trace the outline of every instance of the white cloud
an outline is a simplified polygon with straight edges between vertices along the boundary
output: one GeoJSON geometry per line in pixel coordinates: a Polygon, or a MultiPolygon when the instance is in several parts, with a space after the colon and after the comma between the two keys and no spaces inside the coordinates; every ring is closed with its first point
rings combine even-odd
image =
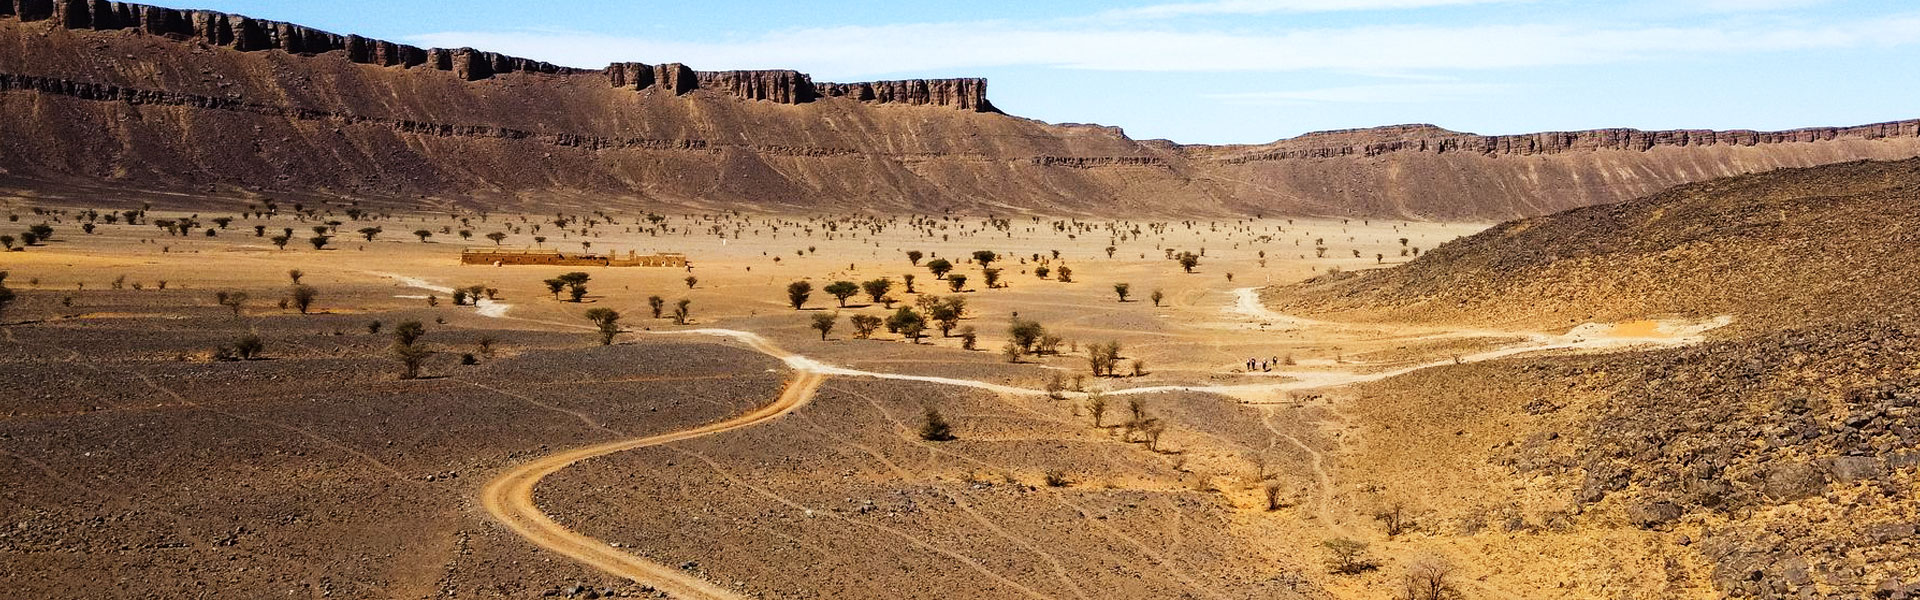
{"type": "Polygon", "coordinates": [[[576,66],[594,67],[617,61],[682,62],[699,69],[796,68],[829,79],[961,71],[972,68],[1027,66],[1133,72],[1284,72],[1295,71],[1406,72],[1476,70],[1601,64],[1692,57],[1920,43],[1920,17],[1908,16],[1804,26],[1790,25],[1611,28],[1565,25],[1395,26],[1289,30],[1266,34],[1089,27],[1037,27],[1001,22],[888,25],[787,30],[731,42],[698,42],[546,31],[437,33],[413,37],[415,42],[441,46],[472,46],[576,66]]]}
{"type": "Polygon", "coordinates": [[[1336,12],[1409,9],[1480,4],[1505,3],[1526,0],[1217,0],[1206,2],[1172,3],[1113,10],[1101,14],[1108,17],[1164,18],[1185,16],[1336,12]]]}
{"type": "Polygon", "coordinates": [[[1513,92],[1521,87],[1506,84],[1433,83],[1429,84],[1384,84],[1332,87],[1301,90],[1217,94],[1212,94],[1205,97],[1237,105],[1292,105],[1330,103],[1353,104],[1383,104],[1426,103],[1469,100],[1513,92]]]}
{"type": "Polygon", "coordinates": [[[1832,0],[1687,0],[1679,4],[1688,5],[1699,9],[1718,12],[1748,12],[1785,10],[1827,4],[1832,0]]]}

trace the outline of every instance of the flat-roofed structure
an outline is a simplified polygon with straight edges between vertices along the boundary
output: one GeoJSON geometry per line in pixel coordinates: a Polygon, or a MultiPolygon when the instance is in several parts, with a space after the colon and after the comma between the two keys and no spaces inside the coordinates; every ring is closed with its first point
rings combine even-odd
{"type": "Polygon", "coordinates": [[[684,267],[689,265],[685,255],[677,253],[658,253],[643,255],[630,251],[623,256],[617,254],[605,255],[586,253],[570,254],[555,250],[526,250],[468,249],[461,253],[461,264],[504,266],[520,265],[559,266],[657,267],[684,267]]]}

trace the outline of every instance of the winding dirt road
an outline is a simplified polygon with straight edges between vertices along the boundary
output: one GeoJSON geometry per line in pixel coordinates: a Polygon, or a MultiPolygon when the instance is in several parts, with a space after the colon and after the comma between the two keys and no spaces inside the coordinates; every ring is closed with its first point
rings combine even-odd
{"type": "MultiPolygon", "coordinates": [[[[613,575],[649,585],[676,598],[712,600],[745,600],[741,595],[673,567],[640,558],[600,540],[570,530],[541,511],[534,499],[535,488],[545,477],[584,460],[635,449],[661,445],[743,429],[781,417],[806,405],[827,378],[834,375],[924,382],[973,388],[1014,395],[1041,395],[1047,392],[965,379],[864,371],[831,365],[780,348],[756,333],[726,329],[690,329],[652,333],[656,335],[703,335],[736,340],[761,353],[783,361],[795,374],[775,401],[738,416],[696,428],[566,450],[512,468],[484,485],[479,498],[486,512],[529,542],[613,575]]],[[[1629,344],[1677,345],[1699,341],[1692,337],[1645,338],[1608,336],[1601,332],[1577,330],[1566,335],[1526,334],[1531,342],[1447,361],[1423,364],[1377,373],[1303,371],[1289,374],[1296,380],[1279,384],[1211,386],[1150,386],[1112,390],[1109,394],[1133,394],[1172,391],[1201,391],[1243,397],[1246,393],[1325,388],[1387,378],[1440,365],[1485,360],[1550,349],[1604,349],[1629,344]]],[[[1236,291],[1237,302],[1227,310],[1242,316],[1299,326],[1319,323],[1267,311],[1250,289],[1236,291]]],[[[1330,511],[1332,482],[1318,453],[1296,439],[1290,440],[1312,455],[1320,492],[1317,503],[1323,520],[1336,531],[1342,529],[1330,511]]],[[[382,273],[414,288],[441,289],[422,280],[382,273]]],[[[482,316],[506,318],[507,304],[480,307],[482,316]]],[[[535,321],[570,328],[585,328],[575,324],[535,321]]],[[[1695,334],[1725,321],[1686,331],[1695,334]]]]}
{"type": "MultiPolygon", "coordinates": [[[[785,415],[809,402],[827,376],[811,370],[798,370],[774,402],[729,419],[691,429],[563,451],[515,467],[486,484],[479,497],[486,511],[523,538],[535,544],[605,572],[651,586],[676,598],[712,600],[732,600],[744,597],[672,567],[634,556],[609,544],[568,529],[542,512],[534,500],[535,488],[544,477],[584,460],[620,452],[702,437],[748,427],[785,415]]],[[[743,338],[760,351],[775,356],[788,355],[760,339],[743,338]]]]}

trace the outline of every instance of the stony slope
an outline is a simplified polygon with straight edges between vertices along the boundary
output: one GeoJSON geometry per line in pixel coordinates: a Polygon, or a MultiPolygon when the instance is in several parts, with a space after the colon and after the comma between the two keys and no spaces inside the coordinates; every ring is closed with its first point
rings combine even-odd
{"type": "Polygon", "coordinates": [[[1131,139],[1115,128],[1045,124],[999,114],[980,79],[826,83],[792,71],[697,71],[679,64],[618,63],[602,69],[572,68],[472,49],[428,49],[227,14],[87,0],[0,0],[0,186],[30,195],[117,194],[138,190],[229,196],[300,194],[392,203],[538,209],[653,203],[784,211],[1008,211],[1124,215],[1324,214],[1495,220],[1635,197],[1687,181],[1781,167],[1920,155],[1920,122],[1777,133],[1605,131],[1486,137],[1421,126],[1314,134],[1261,146],[1189,146],[1131,139]]]}
{"type": "Polygon", "coordinates": [[[1281,309],[1357,318],[1519,324],[1564,329],[1568,321],[1614,321],[1664,315],[1735,316],[1735,323],[1703,346],[1594,356],[1534,357],[1439,368],[1362,387],[1352,405],[1370,445],[1355,454],[1351,476],[1424,501],[1431,535],[1466,535],[1504,519],[1507,532],[1550,531],[1594,540],[1624,530],[1654,531],[1658,551],[1675,557],[1660,575],[1673,584],[1702,581],[1722,597],[1908,598],[1920,593],[1920,507],[1911,494],[1920,463],[1920,397],[1913,392],[1920,379],[1920,314],[1912,311],[1920,272],[1904,255],[1920,238],[1920,159],[1786,170],[1688,185],[1640,200],[1514,221],[1443,246],[1402,267],[1333,276],[1267,291],[1281,309]]]}
{"type": "Polygon", "coordinates": [[[1920,212],[1920,159],[1891,162],[1861,162],[1764,173],[1687,185],[1635,201],[1577,209],[1542,217],[1512,221],[1439,247],[1402,267],[1336,275],[1268,292],[1284,310],[1345,313],[1358,317],[1513,322],[1557,326],[1589,321],[1609,322],[1668,315],[1699,317],[1733,315],[1746,330],[1795,326],[1907,309],[1920,270],[1898,250],[1920,244],[1920,227],[1912,218],[1920,212]]]}

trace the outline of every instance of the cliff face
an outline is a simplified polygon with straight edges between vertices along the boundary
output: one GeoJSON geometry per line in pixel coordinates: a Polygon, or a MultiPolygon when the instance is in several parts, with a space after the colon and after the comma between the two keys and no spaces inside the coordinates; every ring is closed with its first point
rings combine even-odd
{"type": "Polygon", "coordinates": [[[788,211],[960,211],[1192,216],[1301,214],[1495,220],[1635,198],[1681,183],[1783,167],[1920,156],[1920,125],[1909,123],[1772,133],[1611,130],[1519,136],[1478,136],[1421,125],[1314,134],[1261,146],[1191,146],[1128,139],[1117,127],[1042,124],[997,113],[980,78],[828,83],[791,70],[698,71],[681,64],[616,63],[600,70],[577,69],[471,49],[428,49],[222,13],[89,0],[0,0],[0,166],[0,188],[56,197],[80,186],[110,190],[184,192],[200,196],[308,195],[403,205],[522,206],[543,211],[557,204],[676,204],[788,211]]]}
{"type": "MultiPolygon", "coordinates": [[[[470,82],[508,73],[580,74],[588,71],[473,49],[428,49],[358,36],[336,34],[288,23],[261,20],[212,11],[178,9],[103,0],[0,0],[0,18],[11,16],[27,23],[44,21],[72,30],[127,31],[249,52],[275,50],[305,55],[341,52],[352,63],[449,71],[470,82]]],[[[695,72],[677,63],[654,65],[615,63],[603,71],[615,86],[644,90],[656,84],[677,96],[702,88],[747,99],[790,104],[809,102],[823,96],[848,97],[862,102],[949,106],[966,110],[991,110],[985,99],[984,79],[886,81],[849,84],[826,84],[825,93],[805,74],[789,70],[695,72]]]]}
{"type": "Polygon", "coordinates": [[[426,49],[353,35],[340,35],[288,23],[258,20],[214,11],[185,10],[102,0],[0,0],[0,17],[13,16],[22,22],[48,21],[68,29],[105,31],[124,30],[245,51],[279,50],[300,55],[342,51],[352,62],[385,66],[420,67],[453,72],[469,81],[489,78],[496,74],[524,71],[547,73],[570,73],[576,70],[538,61],[469,49],[426,49]]]}
{"type": "Polygon", "coordinates": [[[705,89],[746,99],[789,104],[808,103],[823,97],[844,98],[863,103],[941,106],[980,112],[997,112],[986,98],[986,81],[982,79],[927,79],[849,83],[814,83],[808,74],[790,70],[693,71],[677,63],[650,65],[642,63],[615,63],[605,70],[613,87],[637,90],[646,90],[656,87],[675,95],[683,95],[697,89],[705,89]]]}

